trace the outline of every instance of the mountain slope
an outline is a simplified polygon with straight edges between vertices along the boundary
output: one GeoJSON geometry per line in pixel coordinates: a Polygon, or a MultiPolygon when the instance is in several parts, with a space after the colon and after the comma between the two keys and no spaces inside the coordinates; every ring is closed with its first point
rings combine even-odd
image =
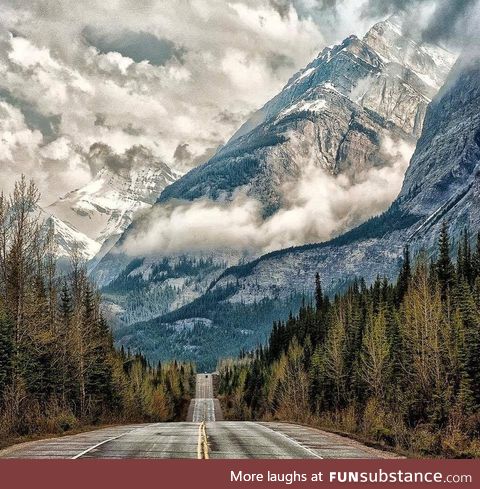
{"type": "Polygon", "coordinates": [[[41,209],[40,216],[44,223],[44,229],[52,229],[56,248],[56,255],[59,260],[67,260],[71,257],[71,252],[75,249],[81,258],[87,261],[96,255],[100,251],[101,245],[72,226],[67,224],[56,217],[41,209]]]}
{"type": "MultiPolygon", "coordinates": [[[[311,167],[328,175],[341,175],[347,186],[368,180],[371,169],[389,168],[396,163],[387,142],[396,149],[408,145],[412,147],[420,134],[427,106],[447,74],[453,62],[453,56],[441,48],[419,44],[403,35],[394,23],[386,21],[373,27],[362,40],[352,36],[339,45],[326,49],[303,70],[293,77],[279,95],[268,103],[206,164],[192,171],[165,189],[153,209],[144,215],[145,219],[135,220],[123,235],[120,244],[129,239],[135,244],[138,230],[139,236],[156,218],[179,204],[194,200],[225,202],[242,192],[261,204],[261,212],[267,217],[285,208],[286,184],[294,184],[309,178],[311,167]]],[[[161,251],[148,257],[135,257],[124,255],[119,244],[94,268],[93,276],[101,286],[108,286],[108,296],[124,327],[172,311],[200,297],[228,266],[235,265],[242,259],[251,259],[260,254],[259,250],[190,250],[165,254],[161,251]],[[203,260],[211,264],[206,267],[198,264],[203,260]]],[[[363,217],[355,217],[337,225],[336,234],[354,227],[363,217]]],[[[329,196],[323,194],[322,198],[328,203],[329,196]]]]}
{"type": "MultiPolygon", "coordinates": [[[[230,199],[235,192],[243,191],[262,203],[264,215],[269,215],[281,208],[285,197],[284,184],[298,181],[313,166],[323,169],[327,174],[344,175],[353,183],[368,179],[368,169],[392,166],[392,151],[386,147],[385,141],[395,142],[398,148],[405,142],[413,146],[421,131],[426,107],[446,76],[453,63],[454,56],[439,47],[419,44],[403,36],[399,28],[389,20],[374,26],[362,40],[352,36],[339,45],[326,49],[303,70],[295,75],[281,92],[247,122],[231,140],[207,163],[193,170],[165,189],[161,194],[156,208],[180,200],[210,199],[223,201],[230,199]]],[[[95,267],[94,276],[102,286],[115,279],[128,262],[116,249],[95,267]]],[[[136,234],[135,221],[122,238],[136,234]]],[[[160,255],[149,262],[162,261],[164,256],[160,255]]],[[[360,222],[348,222],[350,228],[360,222]]]]}
{"type": "Polygon", "coordinates": [[[385,214],[328,243],[313,245],[285,250],[267,255],[249,264],[227,270],[212,289],[221,288],[232,282],[239,283],[236,292],[229,297],[230,301],[252,302],[264,297],[286,296],[293,290],[302,290],[313,278],[317,271],[321,273],[328,288],[332,291],[344,278],[360,276],[371,282],[377,274],[391,276],[396,275],[402,249],[409,242],[414,251],[423,248],[432,249],[438,236],[441,223],[446,220],[450,223],[452,236],[458,236],[465,226],[475,231],[480,228],[480,63],[459,61],[444,89],[429,107],[422,136],[419,141],[399,197],[385,214]]]}
{"type": "MultiPolygon", "coordinates": [[[[480,62],[468,63],[460,61],[456,66],[445,87],[428,109],[423,132],[407,173],[402,191],[398,198],[384,214],[329,242],[274,252],[245,265],[228,269],[210,288],[208,292],[194,303],[164,317],[131,327],[124,341],[132,347],[142,336],[142,342],[157,336],[188,345],[183,358],[202,358],[202,353],[195,350],[199,344],[193,333],[189,334],[175,329],[175,324],[191,322],[194,317],[196,325],[209,324],[202,332],[210,338],[209,348],[214,350],[218,357],[231,352],[233,340],[238,348],[263,340],[266,330],[265,319],[270,311],[279,304],[292,304],[290,299],[297,294],[310,293],[316,272],[321,274],[324,285],[329,292],[334,292],[356,277],[362,277],[370,283],[379,275],[392,278],[398,273],[403,247],[409,242],[414,253],[423,248],[432,250],[437,240],[442,222],[446,220],[450,223],[452,236],[458,236],[466,225],[474,232],[480,231],[480,66],[480,62]],[[248,340],[238,341],[238,325],[231,318],[243,313],[250,323],[248,340]],[[267,305],[262,317],[253,315],[249,310],[260,304],[267,305]],[[225,318],[215,313],[220,310],[225,318]]],[[[196,334],[203,330],[197,326],[196,334]]],[[[163,351],[157,348],[156,355],[163,351]]]]}

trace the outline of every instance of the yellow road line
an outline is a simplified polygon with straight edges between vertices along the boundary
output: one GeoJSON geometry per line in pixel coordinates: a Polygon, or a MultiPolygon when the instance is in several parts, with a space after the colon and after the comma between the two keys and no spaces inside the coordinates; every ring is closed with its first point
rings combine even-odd
{"type": "Polygon", "coordinates": [[[197,445],[197,459],[201,459],[203,458],[202,443],[202,429],[203,421],[199,426],[198,438],[197,445]]]}
{"type": "Polygon", "coordinates": [[[208,440],[206,430],[206,423],[203,423],[203,443],[204,459],[209,459],[208,440]]]}
{"type": "Polygon", "coordinates": [[[201,422],[199,426],[198,438],[197,445],[197,459],[209,459],[208,440],[206,430],[206,425],[204,421],[201,422]]]}

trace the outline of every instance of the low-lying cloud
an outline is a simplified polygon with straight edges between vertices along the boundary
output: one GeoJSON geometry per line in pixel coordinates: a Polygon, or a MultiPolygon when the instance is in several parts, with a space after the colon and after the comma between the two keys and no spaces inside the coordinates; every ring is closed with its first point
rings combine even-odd
{"type": "Polygon", "coordinates": [[[230,202],[215,202],[203,199],[190,202],[171,202],[164,205],[158,205],[137,220],[134,230],[127,235],[121,251],[134,256],[161,254],[165,255],[185,252],[227,249],[258,254],[301,244],[325,241],[386,210],[400,191],[406,169],[414,148],[404,143],[396,143],[385,139],[382,150],[391,156],[392,165],[381,168],[372,168],[361,175],[356,175],[356,183],[352,183],[345,175],[334,176],[310,163],[305,167],[299,180],[285,185],[284,190],[284,207],[266,220],[262,219],[262,209],[259,202],[246,196],[240,189],[230,202]]]}

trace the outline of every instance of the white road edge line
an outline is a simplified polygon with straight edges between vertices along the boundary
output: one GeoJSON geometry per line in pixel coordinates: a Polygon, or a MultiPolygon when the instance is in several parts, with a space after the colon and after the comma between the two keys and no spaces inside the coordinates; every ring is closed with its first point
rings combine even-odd
{"type": "Polygon", "coordinates": [[[73,460],[81,458],[84,455],[88,453],[102,445],[120,438],[126,435],[132,431],[128,431],[130,432],[124,433],[115,437],[110,438],[99,443],[85,450],[71,458],[73,460]]]}
{"type": "Polygon", "coordinates": [[[319,459],[323,459],[323,458],[312,450],[307,447],[303,446],[301,443],[282,432],[281,431],[277,431],[262,424],[258,423],[257,424],[268,430],[278,434],[300,447],[314,456],[319,459]]]}

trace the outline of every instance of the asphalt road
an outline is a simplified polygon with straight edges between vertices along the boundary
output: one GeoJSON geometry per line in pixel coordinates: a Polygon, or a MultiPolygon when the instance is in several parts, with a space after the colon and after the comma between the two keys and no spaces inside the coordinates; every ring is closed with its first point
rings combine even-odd
{"type": "Polygon", "coordinates": [[[285,423],[232,422],[222,421],[220,406],[217,399],[213,399],[212,377],[203,375],[197,377],[196,397],[191,404],[188,417],[191,421],[176,423],[158,423],[107,428],[75,435],[26,443],[12,447],[0,452],[0,458],[53,459],[105,458],[109,459],[192,458],[230,459],[287,459],[342,458],[346,459],[361,458],[393,458],[393,455],[367,447],[350,439],[311,428],[285,423]]]}
{"type": "Polygon", "coordinates": [[[198,374],[196,380],[196,388],[195,399],[192,400],[187,415],[187,421],[192,422],[204,422],[223,421],[223,417],[219,400],[214,398],[212,374],[198,374]]]}

